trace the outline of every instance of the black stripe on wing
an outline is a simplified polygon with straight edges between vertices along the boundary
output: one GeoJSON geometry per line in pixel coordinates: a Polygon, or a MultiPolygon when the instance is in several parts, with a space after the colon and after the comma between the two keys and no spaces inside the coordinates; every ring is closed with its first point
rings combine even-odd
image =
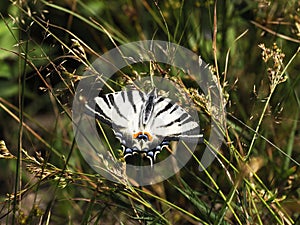
{"type": "MultiPolygon", "coordinates": [[[[199,134],[183,133],[178,133],[176,134],[171,135],[173,136],[168,136],[164,138],[164,140],[169,141],[186,141],[190,143],[203,143],[203,134],[199,134]]],[[[191,129],[194,130],[198,131],[198,128],[191,129]]]]}
{"type": "Polygon", "coordinates": [[[85,112],[86,114],[96,118],[97,119],[111,127],[113,126],[112,123],[111,118],[107,116],[95,102],[91,103],[86,103],[85,106],[85,112]]]}
{"type": "MultiPolygon", "coordinates": [[[[102,98],[105,102],[107,106],[111,109],[111,105],[109,101],[110,100],[108,100],[106,95],[103,96],[98,98],[102,98]]],[[[96,105],[97,105],[97,104],[96,103],[96,105]]]]}
{"type": "Polygon", "coordinates": [[[155,117],[157,117],[161,115],[163,113],[167,112],[174,104],[173,105],[170,101],[166,106],[155,114],[155,117]]]}
{"type": "Polygon", "coordinates": [[[192,116],[182,108],[182,107],[175,103],[173,103],[171,99],[167,98],[160,97],[158,98],[154,107],[154,119],[152,123],[152,132],[156,135],[165,135],[167,139],[171,141],[171,140],[175,141],[182,140],[196,142],[198,139],[202,140],[203,135],[199,134],[200,130],[199,124],[193,120],[192,116]]]}
{"type": "Polygon", "coordinates": [[[118,105],[118,104],[114,104],[113,106],[115,109],[118,115],[127,121],[128,121],[128,119],[125,115],[124,117],[124,114],[121,112],[122,108],[121,111],[118,105]]]}
{"type": "MultiPolygon", "coordinates": [[[[137,112],[136,105],[134,102],[133,96],[133,92],[132,91],[128,91],[127,93],[128,99],[133,108],[135,114],[137,112]]],[[[125,98],[123,98],[123,101],[125,101],[125,98]]],[[[125,93],[124,91],[123,93],[125,93]]]]}
{"type": "Polygon", "coordinates": [[[159,128],[162,127],[169,127],[174,124],[177,123],[178,123],[178,126],[181,126],[182,123],[187,122],[183,120],[193,121],[187,113],[183,113],[179,118],[177,118],[165,125],[160,126],[159,128]],[[187,118],[189,119],[186,119],[187,118]]]}
{"type": "Polygon", "coordinates": [[[105,96],[109,99],[111,106],[114,106],[115,104],[114,98],[113,94],[108,94],[105,96]]]}
{"type": "Polygon", "coordinates": [[[87,110],[86,111],[87,114],[93,116],[97,119],[106,124],[112,128],[126,128],[123,126],[121,126],[113,121],[112,115],[112,111],[115,110],[119,116],[125,119],[126,120],[128,120],[120,111],[119,107],[115,103],[115,95],[113,94],[108,94],[101,97],[97,97],[91,102],[86,104],[85,106],[87,110]],[[104,106],[102,103],[102,107],[107,109],[108,110],[103,110],[98,104],[96,100],[97,99],[103,100],[104,106]]]}

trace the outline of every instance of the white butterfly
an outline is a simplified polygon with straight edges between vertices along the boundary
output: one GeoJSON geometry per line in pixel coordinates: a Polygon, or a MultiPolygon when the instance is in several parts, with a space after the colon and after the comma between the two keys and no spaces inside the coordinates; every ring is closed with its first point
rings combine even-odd
{"type": "Polygon", "coordinates": [[[199,133],[199,125],[182,107],[175,103],[173,103],[171,99],[157,95],[157,90],[155,87],[151,92],[145,93],[136,89],[127,91],[123,91],[107,94],[102,97],[96,97],[92,103],[86,104],[86,108],[102,122],[108,124],[112,129],[117,138],[120,140],[125,158],[130,155],[138,153],[144,153],[150,160],[151,167],[155,161],[156,156],[163,148],[168,146],[170,141],[177,141],[181,140],[197,142],[203,135],[199,133]]]}

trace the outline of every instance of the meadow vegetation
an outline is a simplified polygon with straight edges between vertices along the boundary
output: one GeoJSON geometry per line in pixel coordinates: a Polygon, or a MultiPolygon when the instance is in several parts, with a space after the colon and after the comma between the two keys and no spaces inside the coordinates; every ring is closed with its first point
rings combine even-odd
{"type": "MultiPolygon", "coordinates": [[[[15,1],[11,0],[0,3],[0,181],[0,224],[208,224],[300,224],[300,170],[300,121],[299,116],[300,72],[300,1],[262,0],[234,0],[230,1],[198,0],[188,1],[172,0],[162,1],[142,0],[96,1],[92,0],[52,1],[41,0],[15,1]],[[222,130],[224,141],[220,149],[215,149],[217,157],[205,171],[199,172],[199,160],[206,143],[199,144],[194,156],[182,170],[172,177],[158,184],[141,187],[111,182],[95,172],[82,157],[74,139],[71,118],[71,107],[77,84],[95,59],[116,46],[139,40],[162,40],[176,43],[198,54],[210,67],[226,99],[226,129],[222,130]]],[[[201,126],[206,142],[209,135],[211,112],[204,97],[200,95],[190,76],[170,68],[166,65],[155,66],[155,76],[167,76],[171,80],[176,80],[182,90],[189,94],[197,109],[201,126]]],[[[125,69],[115,76],[114,88],[121,88],[130,81],[151,72],[137,65],[125,69]]]]}

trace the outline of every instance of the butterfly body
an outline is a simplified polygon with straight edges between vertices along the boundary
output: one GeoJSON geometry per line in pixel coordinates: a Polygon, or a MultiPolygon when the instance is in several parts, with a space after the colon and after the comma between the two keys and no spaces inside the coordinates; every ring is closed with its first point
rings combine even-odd
{"type": "Polygon", "coordinates": [[[135,90],[123,91],[107,94],[102,97],[97,97],[93,100],[96,107],[93,108],[88,103],[85,107],[97,117],[101,121],[109,125],[113,130],[115,135],[120,141],[123,148],[124,157],[138,153],[145,154],[150,160],[152,166],[157,154],[164,148],[168,146],[170,141],[177,141],[181,139],[198,139],[203,136],[198,134],[199,130],[199,126],[185,110],[177,104],[173,103],[171,99],[157,95],[157,90],[153,89],[151,92],[147,93],[134,89],[135,90]]]}

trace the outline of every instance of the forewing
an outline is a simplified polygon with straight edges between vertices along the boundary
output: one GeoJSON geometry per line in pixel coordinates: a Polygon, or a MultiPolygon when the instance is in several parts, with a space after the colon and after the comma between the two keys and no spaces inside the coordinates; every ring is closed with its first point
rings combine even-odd
{"type": "Polygon", "coordinates": [[[137,90],[132,90],[128,91],[121,91],[112,93],[99,97],[95,97],[92,103],[86,104],[86,108],[96,116],[96,118],[112,127],[116,131],[126,133],[126,132],[131,134],[132,130],[138,129],[139,116],[145,97],[146,97],[144,93],[137,90]]]}
{"type": "Polygon", "coordinates": [[[173,139],[187,138],[188,139],[196,139],[201,137],[199,124],[196,122],[194,120],[189,113],[185,111],[182,107],[177,104],[172,102],[170,98],[158,97],[153,112],[153,118],[151,128],[151,130],[155,135],[162,136],[173,139]]]}

